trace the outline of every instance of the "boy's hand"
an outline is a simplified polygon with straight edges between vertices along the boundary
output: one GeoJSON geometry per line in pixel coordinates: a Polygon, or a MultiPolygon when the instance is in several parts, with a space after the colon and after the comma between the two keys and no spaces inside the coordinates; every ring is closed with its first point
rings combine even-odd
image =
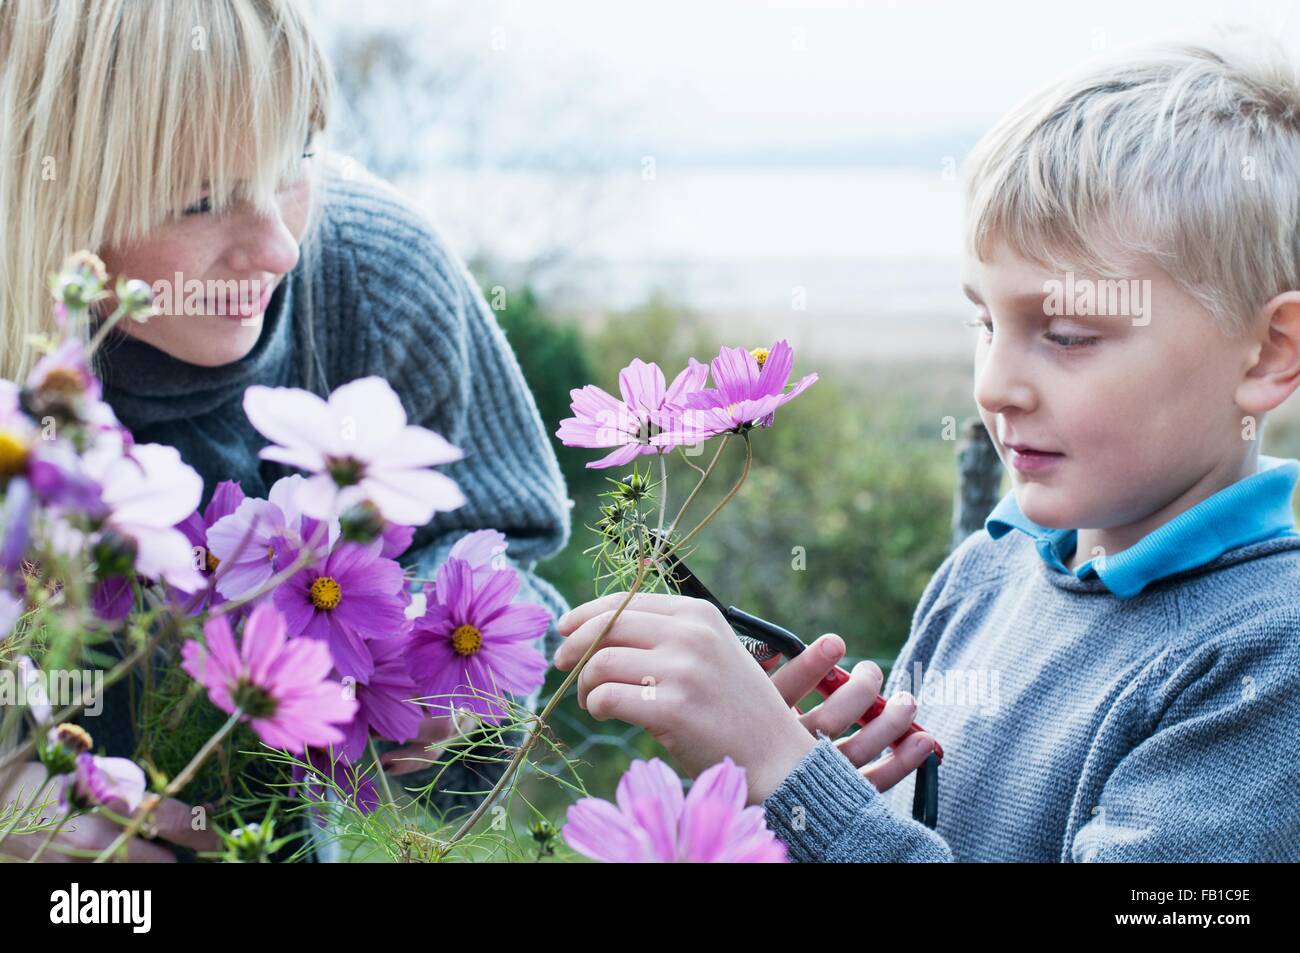
{"type": "MultiPolygon", "coordinates": [[[[763,801],[815,746],[815,738],[801,725],[777,687],[747,653],[719,611],[706,601],[680,596],[638,593],[624,610],[576,681],[580,705],[599,721],[614,718],[640,726],[652,734],[692,777],[728,756],[747,771],[750,804],[763,801]]],[[[575,667],[628,594],[615,593],[576,607],[557,621],[558,632],[566,638],[554,655],[555,667],[566,671],[575,667]]]]}
{"type": "MultiPolygon", "coordinates": [[[[915,714],[915,699],[907,692],[894,693],[878,716],[849,737],[841,737],[875,701],[883,685],[883,674],[876,664],[865,659],[853,667],[849,681],[807,713],[798,714],[799,720],[811,734],[820,731],[833,738],[837,747],[880,792],[887,790],[920,766],[933,749],[933,739],[927,733],[919,732],[909,737],[900,749],[869,765],[910,726],[915,714]]],[[[837,634],[822,635],[800,655],[781,666],[771,677],[783,698],[792,706],[812,692],[843,656],[846,646],[837,634]]]]}

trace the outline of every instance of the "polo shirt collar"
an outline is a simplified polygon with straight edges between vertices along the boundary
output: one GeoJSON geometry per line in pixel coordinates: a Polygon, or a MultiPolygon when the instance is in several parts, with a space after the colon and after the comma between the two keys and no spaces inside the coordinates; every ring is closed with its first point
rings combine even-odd
{"type": "MultiPolygon", "coordinates": [[[[1115,596],[1130,599],[1156,580],[1207,563],[1228,550],[1276,536],[1297,534],[1291,501],[1300,475],[1300,460],[1259,455],[1257,473],[1233,483],[1168,521],[1123,551],[1089,559],[1072,572],[1080,580],[1096,575],[1115,596]]],[[[985,521],[984,527],[995,541],[1015,528],[1031,537],[1042,560],[1055,572],[1072,573],[1064,564],[1076,549],[1078,530],[1042,527],[1027,518],[1020,510],[1013,491],[1005,495],[985,521]]]]}

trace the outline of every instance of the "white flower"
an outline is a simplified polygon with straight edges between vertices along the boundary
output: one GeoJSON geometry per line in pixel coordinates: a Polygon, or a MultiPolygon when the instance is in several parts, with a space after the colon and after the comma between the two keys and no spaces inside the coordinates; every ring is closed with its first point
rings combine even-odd
{"type": "Polygon", "coordinates": [[[348,383],[333,391],[328,401],[301,389],[252,386],[245,391],[244,409],[252,425],[274,444],[261,450],[260,457],[312,472],[297,498],[303,513],[321,519],[330,518],[363,501],[371,501],[389,522],[414,526],[426,524],[436,512],[455,509],[467,501],[453,479],[426,468],[462,459],[464,453],[436,433],[408,423],[399,397],[382,377],[372,376],[348,383]]]}
{"type": "Polygon", "coordinates": [[[191,543],[175,526],[195,511],[201,499],[203,487],[202,478],[182,460],[177,448],[158,444],[135,445],[124,457],[92,452],[86,456],[87,468],[102,486],[102,501],[109,510],[105,526],[135,542],[137,550],[133,567],[138,573],[152,579],[162,579],[184,592],[192,592],[206,585],[202,576],[194,567],[191,543]]]}

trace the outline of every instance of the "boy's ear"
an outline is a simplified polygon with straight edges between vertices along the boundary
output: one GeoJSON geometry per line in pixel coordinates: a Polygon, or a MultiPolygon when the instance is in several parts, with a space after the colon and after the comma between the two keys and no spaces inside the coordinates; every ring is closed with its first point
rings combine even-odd
{"type": "Polygon", "coordinates": [[[1300,386],[1300,291],[1287,291],[1276,296],[1263,307],[1260,324],[1264,326],[1265,339],[1258,343],[1256,362],[1249,367],[1236,392],[1236,402],[1243,411],[1252,414],[1264,414],[1278,406],[1300,386]]]}

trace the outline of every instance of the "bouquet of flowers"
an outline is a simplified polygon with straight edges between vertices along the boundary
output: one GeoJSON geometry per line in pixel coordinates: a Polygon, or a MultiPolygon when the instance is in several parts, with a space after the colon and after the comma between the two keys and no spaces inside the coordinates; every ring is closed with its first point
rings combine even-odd
{"type": "MultiPolygon", "coordinates": [[[[94,858],[116,860],[170,798],[216,790],[216,803],[194,809],[194,826],[211,824],[221,840],[217,860],[267,860],[302,835],[276,836],[276,809],[302,816],[340,841],[352,837],[398,860],[437,860],[505,838],[475,828],[514,783],[538,741],[558,751],[545,726],[600,638],[537,715],[512,700],[542,686],[548,661],[533,645],[551,623],[546,609],[519,600],[520,578],[505,558],[505,535],[487,528],[462,537],[430,580],[413,578],[398,562],[419,526],[466,501],[453,480],[433,468],[463,455],[441,436],[407,422],[399,397],[381,377],[351,381],[324,398],[302,390],[251,386],[242,404],[250,422],[268,441],[260,457],[303,471],[276,481],[265,499],[247,496],[233,480],[220,483],[201,511],[202,480],[173,447],[136,443],[101,397],[91,358],[116,322],[151,317],[151,290],[140,281],[116,281],[117,308],[86,345],[72,332],[109,287],[102,262],[82,251],[50,280],[61,339],[33,341],[43,355],[23,384],[0,380],[0,776],[34,762],[43,767],[41,783],[0,804],[0,856],[9,837],[42,834],[37,860],[72,817],[95,812],[120,825],[121,833],[94,858]],[[397,796],[385,775],[376,742],[414,742],[432,718],[449,724],[429,764],[443,768],[488,746],[512,749],[501,778],[451,834],[410,821],[411,809],[433,795],[439,779],[397,796]],[[142,683],[133,758],[98,755],[91,725],[107,690],[128,679],[142,683]],[[526,728],[522,745],[501,740],[526,728]]],[[[776,410],[816,381],[812,373],[787,390],[794,357],[787,341],[766,349],[724,348],[709,367],[693,359],[668,387],[658,366],[635,360],[619,374],[621,400],[592,385],[572,391],[574,417],[562,422],[558,436],[568,446],[614,449],[588,467],[634,466],[608,493],[592,549],[598,592],[627,589],[619,613],[636,592],[667,586],[664,561],[683,552],[745,482],[752,463],[752,430],[772,426],[776,410]],[[686,515],[733,442],[745,448],[740,478],[698,523],[686,529],[686,515]],[[675,454],[699,477],[668,521],[668,458],[675,454]],[[720,441],[707,466],[691,461],[713,437],[720,441]],[[659,472],[635,467],[642,455],[656,457],[659,472]]],[[[617,805],[586,796],[570,807],[563,840],[576,852],[601,860],[784,860],[784,848],[765,827],[761,807],[745,807],[745,773],[728,759],[702,774],[685,797],[673,771],[657,759],[634,762],[618,787],[617,805]]],[[[537,810],[529,831],[543,854],[552,853],[556,829],[537,810]]],[[[315,848],[304,839],[289,860],[315,848]]]]}
{"type": "Polygon", "coordinates": [[[195,825],[213,823],[229,860],[264,859],[285,845],[271,818],[278,803],[366,836],[395,858],[444,855],[443,843],[406,823],[379,762],[376,741],[412,742],[432,717],[448,722],[447,751],[474,732],[476,748],[521,721],[512,697],[539,689],[548,663],[534,645],[551,621],[545,608],[517,600],[521,581],[504,557],[506,537],[490,528],[462,537],[430,581],[414,579],[397,563],[419,526],[466,501],[454,480],[432,468],[461,458],[461,451],[428,429],[408,424],[399,397],[383,379],[370,377],[342,385],[326,399],[303,390],[252,386],[243,395],[248,420],[270,441],[260,456],[304,471],[275,482],[266,499],[247,497],[236,482],[221,482],[201,512],[202,480],[173,447],[136,443],[102,399],[90,358],[118,320],[149,320],[151,291],[143,282],[117,280],[117,309],[87,344],[69,332],[107,292],[108,277],[100,260],[85,252],[74,255],[51,281],[56,320],[66,339],[33,341],[44,354],[23,384],[0,379],[0,701],[0,775],[39,760],[44,781],[0,808],[0,855],[7,837],[45,833],[36,860],[72,816],[94,811],[121,823],[121,835],[95,859],[114,859],[166,800],[182,793],[206,770],[229,795],[253,758],[270,780],[262,789],[224,798],[215,818],[196,807],[195,825]],[[133,759],[95,754],[94,719],[108,689],[127,678],[144,681],[133,759]]]}

